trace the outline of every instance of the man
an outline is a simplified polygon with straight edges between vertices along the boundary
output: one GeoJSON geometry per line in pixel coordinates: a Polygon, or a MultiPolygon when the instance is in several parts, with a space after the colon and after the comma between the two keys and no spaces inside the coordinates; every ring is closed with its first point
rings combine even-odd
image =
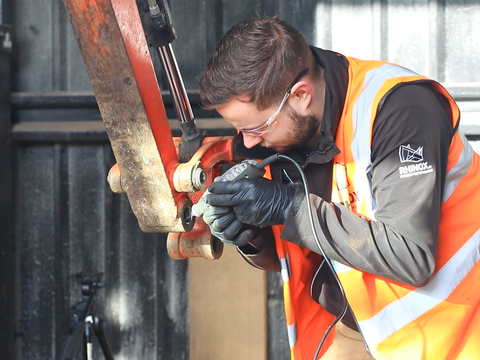
{"type": "Polygon", "coordinates": [[[365,350],[340,355],[351,346],[337,339],[362,339],[374,359],[480,359],[477,342],[480,337],[480,189],[479,159],[459,130],[459,110],[451,97],[438,83],[393,64],[377,61],[364,61],[309,46],[302,35],[288,23],[275,18],[259,18],[235,24],[220,41],[200,78],[201,101],[204,107],[217,110],[225,120],[240,131],[236,152],[244,157],[262,159],[276,152],[286,155],[301,164],[309,185],[309,194],[304,193],[298,170],[284,159],[271,164],[272,179],[251,179],[210,184],[206,202],[212,206],[204,215],[214,234],[227,244],[234,245],[251,264],[267,270],[281,270],[285,283],[285,307],[293,359],[311,359],[315,357],[322,337],[330,324],[345,311],[343,290],[349,306],[337,328],[337,337],[329,350],[331,335],[321,349],[322,359],[367,358],[365,350]],[[320,254],[332,260],[336,276],[327,265],[320,254]],[[308,201],[313,209],[313,232],[309,217],[308,201]]]}

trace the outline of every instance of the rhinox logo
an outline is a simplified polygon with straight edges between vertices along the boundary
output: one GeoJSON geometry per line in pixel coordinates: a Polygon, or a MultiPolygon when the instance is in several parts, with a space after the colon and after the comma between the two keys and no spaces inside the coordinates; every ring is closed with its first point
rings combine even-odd
{"type": "Polygon", "coordinates": [[[401,145],[399,148],[399,154],[400,162],[403,163],[409,162],[414,164],[399,167],[400,178],[404,178],[428,173],[433,172],[433,167],[426,162],[422,162],[423,160],[423,146],[419,146],[416,150],[411,148],[410,144],[406,145],[401,145]]]}
{"type": "Polygon", "coordinates": [[[415,151],[409,144],[407,145],[401,145],[399,148],[399,152],[400,162],[404,163],[407,162],[419,162],[423,160],[423,146],[419,146],[415,151]]]}

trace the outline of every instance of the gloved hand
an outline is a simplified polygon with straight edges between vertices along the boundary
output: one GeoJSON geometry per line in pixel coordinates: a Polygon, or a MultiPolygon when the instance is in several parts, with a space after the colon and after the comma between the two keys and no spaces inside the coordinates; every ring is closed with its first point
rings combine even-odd
{"type": "Polygon", "coordinates": [[[203,216],[204,221],[209,225],[212,235],[216,237],[225,243],[234,246],[243,246],[247,244],[255,237],[258,231],[251,227],[245,230],[245,225],[240,222],[236,217],[231,207],[206,206],[203,216]]]}
{"type": "Polygon", "coordinates": [[[233,207],[236,218],[242,223],[264,227],[285,223],[288,213],[288,209],[293,201],[297,186],[296,184],[286,185],[262,178],[263,179],[244,179],[232,182],[215,182],[210,185],[208,189],[210,193],[206,198],[206,203],[212,206],[227,207],[233,207]]]}

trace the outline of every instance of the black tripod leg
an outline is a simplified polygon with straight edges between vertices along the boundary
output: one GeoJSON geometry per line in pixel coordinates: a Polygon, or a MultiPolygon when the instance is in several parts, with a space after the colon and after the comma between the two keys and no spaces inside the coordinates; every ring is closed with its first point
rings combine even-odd
{"type": "Polygon", "coordinates": [[[70,335],[67,341],[67,345],[64,354],[62,358],[65,360],[73,360],[77,351],[79,345],[84,335],[85,323],[84,321],[79,321],[76,325],[72,335],[70,335]]]}
{"type": "Polygon", "coordinates": [[[92,360],[93,358],[93,337],[94,329],[93,320],[92,316],[88,316],[85,321],[85,338],[86,352],[85,356],[86,360],[92,360]]]}
{"type": "Polygon", "coordinates": [[[103,328],[104,321],[99,318],[100,317],[94,316],[93,319],[93,325],[95,333],[98,339],[104,355],[106,360],[114,360],[114,359],[107,341],[103,328]]]}

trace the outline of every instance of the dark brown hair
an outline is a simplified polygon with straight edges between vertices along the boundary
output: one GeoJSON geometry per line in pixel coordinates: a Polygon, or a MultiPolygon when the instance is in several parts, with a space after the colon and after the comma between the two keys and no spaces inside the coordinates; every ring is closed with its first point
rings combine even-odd
{"type": "Polygon", "coordinates": [[[201,75],[199,82],[200,94],[202,106],[209,109],[217,107],[239,96],[247,96],[249,102],[254,102],[259,109],[264,109],[278,104],[281,100],[291,82],[303,69],[312,66],[313,56],[304,36],[290,24],[277,18],[256,18],[237,23],[224,35],[216,47],[201,75]]]}

